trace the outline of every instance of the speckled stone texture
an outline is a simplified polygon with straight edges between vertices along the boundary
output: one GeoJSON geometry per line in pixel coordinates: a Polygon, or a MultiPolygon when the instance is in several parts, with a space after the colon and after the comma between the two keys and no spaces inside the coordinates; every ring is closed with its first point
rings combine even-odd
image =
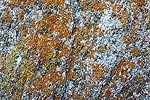
{"type": "Polygon", "coordinates": [[[0,0],[0,100],[150,100],[150,0],[0,0]]]}

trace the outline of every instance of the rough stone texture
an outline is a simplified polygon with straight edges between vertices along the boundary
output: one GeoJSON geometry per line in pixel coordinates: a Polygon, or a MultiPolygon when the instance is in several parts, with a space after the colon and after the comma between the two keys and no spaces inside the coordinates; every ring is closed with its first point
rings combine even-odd
{"type": "Polygon", "coordinates": [[[146,100],[150,100],[150,8],[150,0],[1,0],[0,3],[0,99],[5,100],[31,100],[88,100],[117,100],[119,99],[124,100],[129,99],[146,100]]]}

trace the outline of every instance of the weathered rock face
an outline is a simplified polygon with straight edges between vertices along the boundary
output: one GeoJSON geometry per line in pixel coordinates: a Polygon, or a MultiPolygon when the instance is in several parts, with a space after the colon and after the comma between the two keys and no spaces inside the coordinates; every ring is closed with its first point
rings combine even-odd
{"type": "Polygon", "coordinates": [[[34,99],[55,100],[63,99],[61,100],[71,99],[75,100],[90,99],[95,100],[104,99],[150,99],[150,81],[149,77],[150,71],[150,24],[150,0],[1,0],[0,3],[0,67],[0,96],[2,100],[13,99],[21,100],[24,99],[34,99]]]}

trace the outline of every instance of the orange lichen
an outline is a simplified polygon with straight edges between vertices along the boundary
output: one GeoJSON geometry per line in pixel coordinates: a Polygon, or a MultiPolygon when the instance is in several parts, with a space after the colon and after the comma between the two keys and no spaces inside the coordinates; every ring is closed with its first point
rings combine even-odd
{"type": "Polygon", "coordinates": [[[138,47],[135,47],[132,51],[132,56],[134,57],[138,56],[138,47]]]}
{"type": "Polygon", "coordinates": [[[129,62],[128,65],[130,68],[134,68],[135,64],[134,62],[129,62]]]}
{"type": "Polygon", "coordinates": [[[105,92],[106,96],[110,97],[111,93],[111,91],[109,89],[105,92]]]}
{"type": "Polygon", "coordinates": [[[145,4],[145,0],[131,0],[131,2],[134,2],[139,5],[144,5],[145,4]]]}
{"type": "Polygon", "coordinates": [[[52,0],[46,0],[46,4],[49,5],[52,3],[52,0]]]}
{"type": "Polygon", "coordinates": [[[150,51],[148,45],[148,32],[141,28],[145,28],[148,29],[149,16],[147,13],[146,0],[130,0],[127,4],[123,2],[112,0],[111,1],[107,0],[77,0],[68,2],[64,0],[12,0],[8,2],[6,1],[2,3],[3,6],[0,10],[2,12],[0,20],[1,31],[1,51],[3,54],[0,63],[0,71],[2,78],[2,94],[10,99],[24,99],[24,93],[30,99],[36,98],[41,99],[75,99],[79,100],[88,99],[124,99],[123,96],[135,98],[137,96],[128,96],[132,93],[128,93],[131,88],[131,92],[138,91],[140,86],[134,86],[136,82],[144,84],[147,82],[146,78],[147,71],[143,68],[147,68],[148,62],[147,56],[150,51]],[[142,72],[145,73],[145,77],[138,75],[132,75],[132,70],[137,69],[136,66],[139,66],[142,72]],[[94,91],[98,87],[102,91],[94,91]],[[104,17],[107,20],[100,20],[104,17]],[[116,26],[111,26],[111,22],[115,25],[116,26]],[[122,87],[118,86],[122,83],[122,87]],[[94,96],[98,94],[98,98],[94,96]],[[111,15],[107,14],[105,13],[110,13],[111,15]],[[118,24],[121,22],[122,25],[118,24]]]}

